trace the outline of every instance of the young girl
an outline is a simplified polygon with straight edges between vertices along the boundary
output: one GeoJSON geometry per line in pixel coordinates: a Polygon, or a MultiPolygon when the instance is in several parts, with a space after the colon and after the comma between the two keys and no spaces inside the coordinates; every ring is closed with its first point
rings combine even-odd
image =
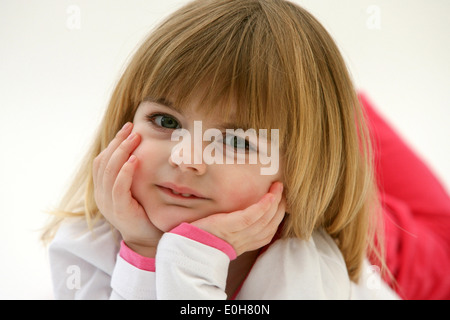
{"type": "Polygon", "coordinates": [[[342,58],[330,35],[309,13],[288,1],[276,0],[203,0],[190,3],[173,14],[154,30],[138,49],[115,88],[96,139],[46,235],[55,236],[50,246],[50,257],[56,298],[183,299],[312,299],[397,298],[367,263],[368,250],[378,252],[373,243],[378,229],[376,191],[371,165],[370,143],[359,102],[342,58]],[[179,151],[180,142],[172,134],[181,130],[203,140],[179,151]],[[261,173],[267,164],[260,160],[279,152],[278,170],[269,176],[261,173]],[[199,121],[203,130],[219,130],[224,136],[206,139],[204,134],[194,132],[199,121]],[[215,158],[225,161],[208,162],[201,158],[212,144],[215,158]],[[257,153],[257,163],[248,161],[252,153],[257,153]],[[178,151],[184,161],[174,160],[178,151]],[[236,160],[245,155],[245,164],[236,160]]]}

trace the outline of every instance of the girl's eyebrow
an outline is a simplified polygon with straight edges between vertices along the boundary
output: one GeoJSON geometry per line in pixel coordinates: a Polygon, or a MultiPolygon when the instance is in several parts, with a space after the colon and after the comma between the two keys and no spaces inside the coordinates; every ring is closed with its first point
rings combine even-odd
{"type": "Polygon", "coordinates": [[[160,105],[165,106],[175,111],[177,111],[172,102],[166,98],[162,97],[163,98],[157,98],[157,99],[152,97],[148,97],[144,99],[146,101],[156,103],[160,105]]]}
{"type": "MultiPolygon", "coordinates": [[[[227,129],[235,131],[238,130],[243,130],[244,134],[248,134],[248,130],[253,129],[253,132],[255,132],[257,137],[261,137],[262,138],[267,139],[267,133],[263,131],[248,127],[240,126],[234,123],[230,122],[227,122],[223,123],[219,123],[214,126],[216,128],[222,131],[226,131],[227,129]]],[[[252,135],[252,133],[249,134],[252,135]]]]}
{"type": "MultiPolygon", "coordinates": [[[[158,104],[169,108],[178,113],[181,112],[175,108],[173,103],[169,100],[168,99],[163,97],[159,98],[148,97],[143,100],[150,102],[158,104]]],[[[231,129],[234,130],[242,129],[246,132],[250,128],[237,125],[236,123],[230,122],[224,122],[220,123],[216,123],[214,127],[221,130],[231,129]]]]}
{"type": "Polygon", "coordinates": [[[231,122],[226,122],[224,123],[220,123],[216,124],[216,128],[224,130],[229,129],[235,130],[242,129],[245,131],[249,128],[243,128],[243,127],[231,122]]]}

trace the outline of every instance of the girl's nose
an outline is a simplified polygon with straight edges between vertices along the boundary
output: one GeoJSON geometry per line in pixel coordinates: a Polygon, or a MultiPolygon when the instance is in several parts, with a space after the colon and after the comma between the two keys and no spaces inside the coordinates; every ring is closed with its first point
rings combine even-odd
{"type": "Polygon", "coordinates": [[[175,168],[177,167],[183,172],[191,172],[197,175],[202,175],[206,172],[207,166],[202,157],[203,148],[198,148],[202,150],[194,150],[194,146],[191,144],[191,148],[185,149],[184,146],[176,151],[171,153],[168,160],[170,165],[175,168]]]}
{"type": "Polygon", "coordinates": [[[196,174],[197,175],[203,175],[206,171],[206,166],[208,165],[203,162],[199,164],[181,162],[180,164],[173,162],[172,157],[169,157],[169,161],[170,165],[174,167],[178,167],[182,172],[191,172],[196,174]]]}

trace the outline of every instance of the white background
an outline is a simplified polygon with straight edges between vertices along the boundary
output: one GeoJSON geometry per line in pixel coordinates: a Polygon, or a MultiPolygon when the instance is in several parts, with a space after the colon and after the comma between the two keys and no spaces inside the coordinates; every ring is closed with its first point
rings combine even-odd
{"type": "MultiPolygon", "coordinates": [[[[45,249],[38,242],[39,230],[47,219],[44,212],[56,204],[83,154],[99,122],[114,84],[131,53],[151,28],[186,1],[132,0],[0,0],[0,238],[0,299],[52,299],[49,271],[45,249]]],[[[346,60],[358,87],[366,92],[381,112],[430,166],[449,191],[450,183],[450,18],[450,1],[446,0],[303,0],[295,1],[306,7],[323,23],[336,40],[346,60]]]]}

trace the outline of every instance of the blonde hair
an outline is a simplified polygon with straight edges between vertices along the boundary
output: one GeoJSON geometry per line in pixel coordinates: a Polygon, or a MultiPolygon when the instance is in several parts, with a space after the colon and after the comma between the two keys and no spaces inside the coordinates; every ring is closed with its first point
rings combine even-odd
{"type": "Polygon", "coordinates": [[[277,0],[202,0],[191,2],[174,13],[149,35],[135,53],[115,88],[95,140],[71,186],[62,200],[61,205],[54,213],[57,217],[44,234],[44,238],[51,238],[59,221],[68,216],[84,215],[89,223],[102,217],[93,198],[92,161],[109,143],[125,122],[131,121],[140,102],[150,97],[158,99],[170,97],[175,107],[181,108],[195,97],[201,96],[201,107],[205,113],[220,110],[225,118],[230,116],[229,108],[217,108],[235,102],[233,121],[245,128],[279,129],[280,152],[283,156],[284,184],[288,210],[282,230],[282,237],[296,237],[307,240],[316,228],[323,228],[334,238],[344,257],[350,278],[356,282],[360,273],[362,262],[373,239],[370,226],[378,226],[371,220],[377,207],[376,191],[372,172],[370,140],[356,93],[342,57],[331,36],[314,17],[302,8],[287,1],[277,0]]]}

